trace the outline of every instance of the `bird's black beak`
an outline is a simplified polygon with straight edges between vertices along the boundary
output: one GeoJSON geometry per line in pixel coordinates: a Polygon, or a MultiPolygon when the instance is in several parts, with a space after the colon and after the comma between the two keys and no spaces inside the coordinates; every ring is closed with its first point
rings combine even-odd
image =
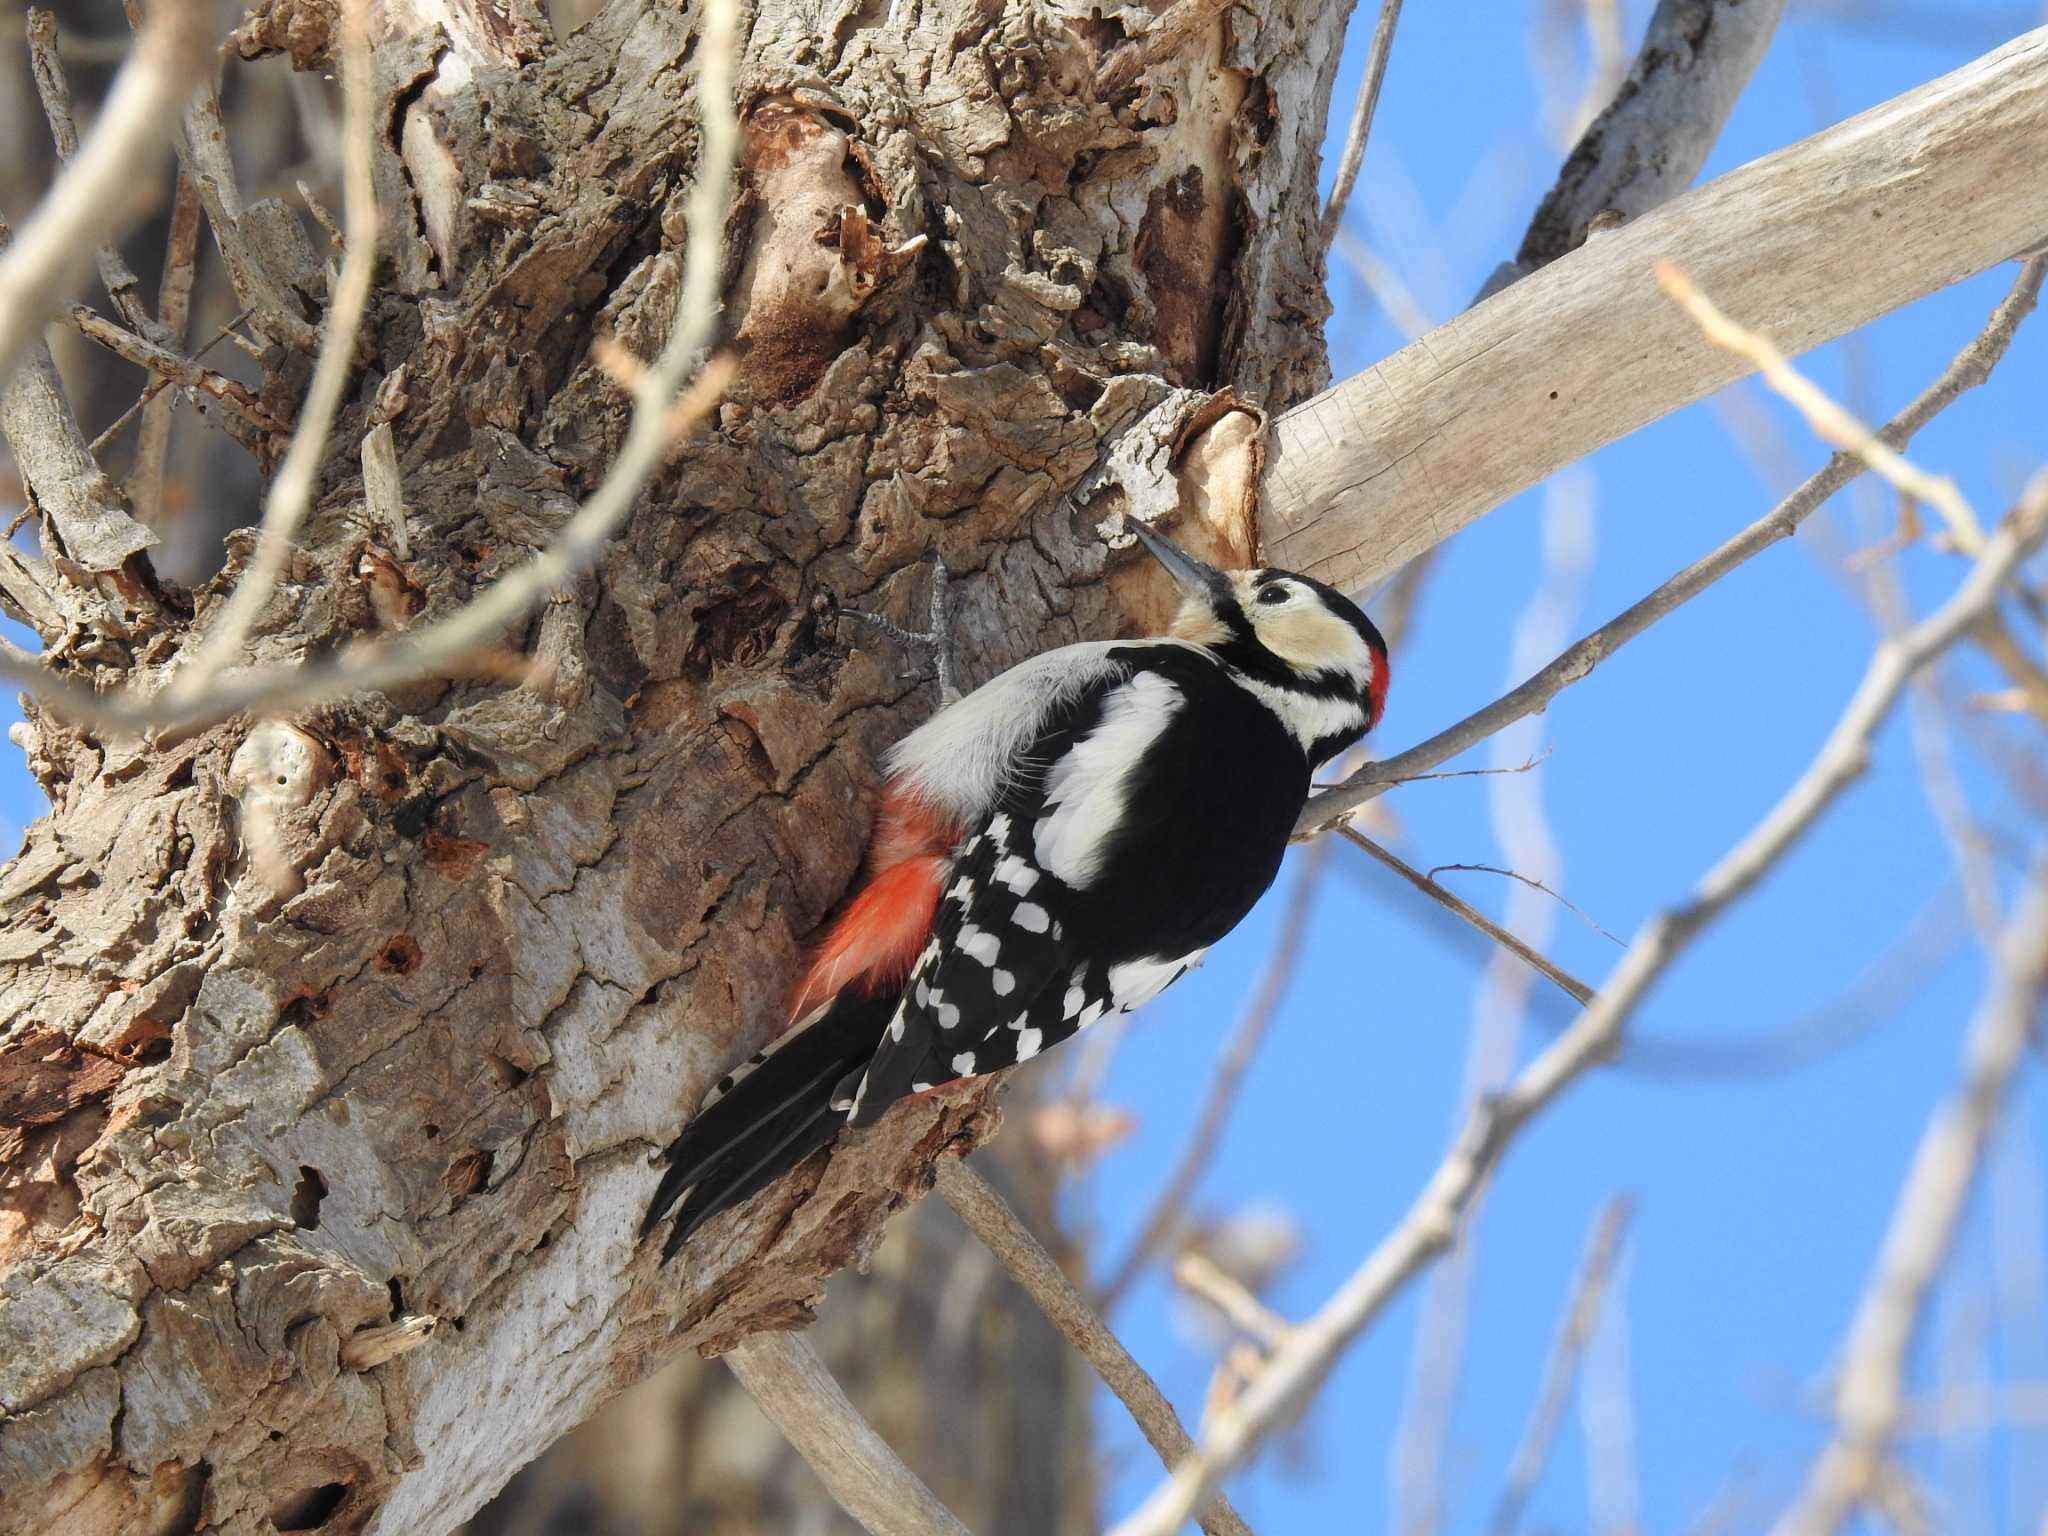
{"type": "Polygon", "coordinates": [[[1229,598],[1229,585],[1224,573],[1192,556],[1136,518],[1126,518],[1125,525],[1134,536],[1167,571],[1184,591],[1202,596],[1216,606],[1229,598]]]}

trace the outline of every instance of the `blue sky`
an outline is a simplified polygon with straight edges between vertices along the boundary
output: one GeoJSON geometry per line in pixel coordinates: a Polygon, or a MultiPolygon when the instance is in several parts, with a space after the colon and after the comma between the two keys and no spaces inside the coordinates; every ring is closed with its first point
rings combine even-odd
{"type": "MultiPolygon", "coordinates": [[[[1799,1020],[1845,993],[1931,910],[1935,960],[1901,963],[1830,1016],[1854,1042],[1796,1070],[1731,1079],[1611,1070],[1576,1088],[1514,1147],[1483,1212],[1462,1381],[1442,1459],[1446,1531],[1486,1528],[1596,1212],[1616,1192],[1635,1196],[1633,1231],[1601,1348],[1631,1388],[1637,1509],[1645,1530],[1679,1531],[1727,1498],[1740,1531],[1768,1523],[1820,1444],[1826,1374],[1858,1299],[1916,1138],[1954,1077],[1960,1040],[1985,976],[1900,717],[1882,736],[1874,770],[1779,871],[1672,972],[1639,1017],[1642,1038],[1723,1042],[1799,1020]]],[[[1805,539],[1770,551],[1634,643],[1542,716],[1540,787],[1570,900],[1622,936],[1688,888],[1773,802],[1813,754],[1861,675],[1876,630],[1805,539]]],[[[1402,1214],[1443,1152],[1457,1109],[1483,949],[1356,852],[1339,848],[1315,911],[1304,959],[1196,1206],[1204,1214],[1275,1205],[1297,1216],[1304,1251],[1267,1294],[1290,1317],[1313,1311],[1402,1214]]],[[[1467,6],[1407,6],[1349,225],[1440,321],[1509,255],[1559,160],[1542,133],[1527,6],[1503,6],[1483,47],[1467,6]]],[[[2043,18],[2023,5],[1932,1],[1863,22],[1796,4],[1707,167],[1715,175],[1961,65],[2043,18]]],[[[1595,547],[1571,635],[1595,626],[1768,508],[1776,494],[1705,403],[1611,446],[1588,461],[1595,547]]],[[[1134,1021],[1104,1090],[1140,1127],[1074,1198],[1101,1254],[1119,1255],[1169,1167],[1275,933],[1286,880],[1196,974],[1134,1021]]],[[[1429,581],[1376,746],[1391,754],[1502,692],[1513,630],[1542,573],[1541,486],[1457,536],[1429,581]]],[[[1419,1287],[1352,1350],[1289,1451],[1267,1456],[1231,1490],[1254,1530],[1370,1533],[1392,1528],[1389,1459],[1408,1384],[1419,1287]]],[[[1923,1388],[1937,1344],[1955,1381],[2048,1376],[2029,1257],[2040,1254],[2044,1098],[2036,1071],[2023,1077],[1994,1205],[1981,1188],[1915,1364],[1923,1388]]],[[[1995,514],[2048,449],[2048,330],[2024,331],[1993,382],[1924,431],[1913,453],[1995,514]]],[[[1888,416],[1936,375],[2011,284],[2011,266],[1932,297],[1806,360],[1823,384],[1888,416]]],[[[2033,1530],[2048,1499],[2048,1436],[2037,1430],[1921,1448],[1911,1463],[1951,1532],[2033,1530]]],[[[1410,785],[1385,801],[1412,862],[1506,862],[1488,814],[1488,779],[1410,785]]],[[[1198,1411],[1213,1362],[1155,1272],[1116,1313],[1115,1326],[1185,1412],[1198,1411]]],[[[1520,1529],[1597,1530],[1576,1404],[1520,1529]]],[[[1332,274],[1334,372],[1356,372],[1402,340],[1341,265],[1332,274]]],[[[1958,766],[1974,807],[2024,852],[2039,823],[1965,742],[1958,766]]],[[[1156,1471],[1119,1406],[1102,1401],[1114,1517],[1148,1492],[1156,1471]]],[[[1596,985],[1620,951],[1567,912],[1556,914],[1549,953],[1596,985]]],[[[1923,612],[1960,574],[1951,560],[1918,551],[1904,562],[1908,590],[1923,612]]],[[[1825,457],[1789,410],[1756,396],[1801,475],[1825,457]]],[[[1521,1057],[1570,1018],[1570,1003],[1535,990],[1521,1057]]],[[[1374,7],[1362,3],[1337,88],[1340,139],[1374,7]]],[[[1495,916],[1510,900],[1505,881],[1474,874],[1445,877],[1495,916]]],[[[1847,493],[1827,510],[1852,548],[1868,542],[1847,493]]],[[[1631,52],[1651,6],[1625,6],[1631,52]]],[[[1964,691],[1992,683],[1968,663],[1955,669],[1964,691]]]]}
{"type": "MultiPolygon", "coordinates": [[[[1485,1528],[1596,1210],[1619,1191],[1637,1202],[1626,1258],[1598,1349],[1631,1391],[1634,1497],[1645,1530],[1680,1531],[1733,1489],[1740,1530],[1766,1522],[1819,1445],[1824,1376],[1862,1287],[1914,1142],[1953,1071],[1986,967],[1952,914],[1940,958],[1861,994],[1843,1016],[1859,1037],[1799,1070],[1722,1080],[1615,1069],[1579,1085],[1515,1146],[1484,1207],[1462,1382],[1443,1455],[1447,1531],[1485,1528]]],[[[1864,668],[1874,629],[1809,540],[1774,549],[1633,644],[1541,718],[1540,792],[1561,856],[1561,889],[1591,917],[1624,936],[1690,885],[1772,802],[1811,756],[1864,668]]],[[[1339,848],[1321,888],[1301,966],[1196,1205],[1209,1214],[1273,1205],[1295,1213],[1304,1249],[1267,1298],[1293,1317],[1313,1310],[1400,1216],[1440,1156],[1454,1123],[1484,949],[1360,856],[1339,848]]],[[[1527,4],[1503,5],[1479,47],[1472,6],[1408,5],[1350,225],[1400,276],[1432,320],[1444,319],[1514,247],[1559,158],[1542,134],[1527,4]]],[[[1892,724],[1870,775],[1781,869],[1674,970],[1639,1018],[1643,1039],[1714,1043],[1788,1024],[1833,1001],[1902,940],[1923,910],[1953,910],[1952,864],[1928,809],[1902,721],[1892,724]]],[[[1569,632],[1593,626],[1766,509],[1776,493],[1705,405],[1611,445],[1587,463],[1594,547],[1569,632]]],[[[2041,17],[1998,0],[1928,0],[1864,22],[1797,5],[1723,137],[1708,174],[1735,166],[1964,63],[2041,17]]],[[[1104,1090],[1140,1127],[1074,1195],[1073,1211],[1104,1258],[1121,1253],[1170,1165],[1273,937],[1279,901],[1271,898],[1198,972],[1134,1022],[1104,1090]]],[[[1377,744],[1388,753],[1430,734],[1502,691],[1513,631],[1541,573],[1542,487],[1455,538],[1428,584],[1377,744]]],[[[1371,1532],[1390,1528],[1389,1454],[1407,1386],[1419,1292],[1411,1290],[1345,1358],[1305,1431],[1232,1485],[1239,1506],[1259,1532],[1371,1532]]],[[[1995,1194],[1980,1189],[1919,1355],[1920,1383],[1939,1343],[1954,1379],[2048,1379],[2032,1256],[2041,1254],[2044,1098],[2037,1069],[2024,1076],[1995,1194]]],[[[1995,512],[2048,449],[2048,319],[2036,319],[1994,379],[1922,434],[1914,453],[1995,512]]],[[[1914,394],[1979,326],[2013,275],[2009,267],[1925,300],[1808,360],[1822,382],[1887,414],[1914,394]]],[[[2037,1430],[1958,1440],[1912,1461],[1951,1532],[2031,1530],[2048,1500],[2048,1436],[2037,1430]]],[[[1412,785],[1382,802],[1399,823],[1391,838],[1414,862],[1501,861],[1483,778],[1412,785]]],[[[1192,1417],[1214,1364],[1154,1272],[1116,1314],[1117,1329],[1192,1417]]],[[[1584,1441],[1574,1409],[1521,1529],[1592,1530],[1584,1441]]],[[[1396,349],[1401,337],[1340,266],[1329,338],[1339,376],[1396,349]]],[[[1155,1466],[1114,1401],[1100,1407],[1114,1516],[1151,1487],[1155,1466]]],[[[1959,771],[1983,819],[2024,851],[2039,821],[1965,743],[1959,771]]],[[[1558,963],[1597,983],[1619,951],[1564,912],[1548,944],[1558,963]]],[[[0,832],[11,840],[44,803],[14,751],[0,753],[0,832]]],[[[1955,565],[1923,550],[1904,562],[1909,591],[1923,609],[1957,578],[1955,565]]],[[[1823,458],[1794,417],[1760,399],[1800,473],[1823,458]]],[[[1522,1055],[1568,1020],[1568,1003],[1535,990],[1522,1055]]],[[[1336,90],[1341,131],[1370,23],[1361,13],[1336,90]]],[[[1491,913],[1510,900],[1503,881],[1464,874],[1459,889],[1491,913]]],[[[1846,495],[1828,511],[1863,544],[1846,495]]],[[[1630,50],[1650,6],[1625,5],[1630,50]]]]}

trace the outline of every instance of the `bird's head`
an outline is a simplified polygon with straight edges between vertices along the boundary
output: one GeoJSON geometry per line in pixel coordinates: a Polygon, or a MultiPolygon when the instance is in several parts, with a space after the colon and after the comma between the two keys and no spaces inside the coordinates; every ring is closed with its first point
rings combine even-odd
{"type": "Polygon", "coordinates": [[[1173,637],[1210,650],[1268,703],[1301,741],[1313,767],[1328,760],[1373,727],[1383,711],[1389,678],[1388,649],[1378,629],[1356,604],[1326,584],[1298,573],[1268,568],[1223,571],[1198,560],[1134,518],[1126,525],[1183,589],[1183,603],[1169,631],[1173,637]]]}

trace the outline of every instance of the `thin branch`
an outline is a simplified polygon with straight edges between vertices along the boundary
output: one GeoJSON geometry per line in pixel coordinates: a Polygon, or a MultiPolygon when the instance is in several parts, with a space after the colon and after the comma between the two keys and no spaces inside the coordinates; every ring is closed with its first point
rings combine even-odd
{"type": "Polygon", "coordinates": [[[1112,1311],[1144,1268],[1158,1254],[1178,1229],[1190,1198],[1216,1152],[1244,1078],[1274,1019],[1298,964],[1316,889],[1327,860],[1312,847],[1299,864],[1275,941],[1252,996],[1210,1082],[1204,1101],[1180,1158],[1126,1254],[1099,1290],[1100,1306],[1112,1311]]]}
{"type": "MultiPolygon", "coordinates": [[[[60,164],[68,164],[77,153],[78,141],[69,87],[59,54],[56,16],[52,12],[31,8],[27,11],[27,40],[32,74],[60,164]]],[[[162,343],[163,339],[139,294],[139,279],[113,244],[103,242],[94,253],[104,288],[131,327],[162,343]]]]}
{"type": "MultiPolygon", "coordinates": [[[[195,283],[202,210],[195,183],[181,168],[178,172],[158,298],[158,321],[169,346],[182,353],[189,330],[192,293],[195,283]]],[[[145,396],[142,422],[128,482],[129,498],[137,518],[147,526],[156,526],[163,520],[165,471],[178,398],[176,393],[145,396]]]]}
{"type": "Polygon", "coordinates": [[[1595,932],[1624,948],[1626,942],[1595,921],[1580,908],[1544,882],[1512,869],[1481,863],[1447,863],[1431,867],[1424,877],[1433,882],[1438,874],[1449,871],[1488,873],[1515,881],[1550,898],[1570,911],[1595,932]]]}
{"type": "Polygon", "coordinates": [[[1237,1329],[1268,1349],[1277,1345],[1289,1330],[1289,1325],[1236,1278],[1199,1251],[1188,1250],[1175,1259],[1172,1276],[1177,1284],[1210,1304],[1237,1329]]]}
{"type": "Polygon", "coordinates": [[[1688,902],[1657,915],[1641,931],[1609,980],[1572,1026],[1529,1064],[1502,1095],[1477,1105],[1453,1148],[1404,1218],[1315,1316],[1297,1328],[1245,1392],[1218,1415],[1201,1449],[1110,1536],[1170,1536],[1225,1475],[1250,1455],[1267,1433],[1317,1388],[1345,1347],[1411,1279],[1451,1245],[1459,1217],[1517,1134],[1583,1073],[1615,1054],[1625,1025],[1651,987],[1697,935],[1756,885],[1865,768],[1874,736],[1910,679],[1969,631],[2048,529],[2048,472],[2042,472],[1949,600],[1904,635],[1881,642],[1860,685],[1818,755],[1770,813],[1705,876],[1688,902]]]}
{"type": "Polygon", "coordinates": [[[1362,164],[1401,9],[1401,0],[1381,0],[1380,6],[1346,140],[1330,194],[1321,217],[1321,241],[1326,252],[1334,242],[1362,164]]]}
{"type": "Polygon", "coordinates": [[[2037,868],[2032,891],[2004,931],[1993,988],[1966,1041],[1961,1085],[1927,1125],[1897,1202],[1889,1231],[1848,1338],[1835,1394],[1836,1434],[1815,1462],[1799,1498],[1774,1527],[1774,1536],[1830,1536],[1863,1504],[1881,1496],[1891,1443],[1903,1420],[1906,1359],[1924,1303],[1953,1239],[1984,1148],[1996,1126],[2034,1029],[2041,997],[2048,984],[2048,863],[2037,868]]]}
{"type": "Polygon", "coordinates": [[[702,149],[686,208],[689,229],[704,234],[689,241],[668,342],[630,390],[634,405],[625,441],[604,480],[564,525],[553,544],[447,617],[311,664],[273,663],[224,675],[203,694],[187,700],[141,699],[127,693],[103,696],[46,669],[17,648],[0,641],[0,674],[21,681],[58,714],[110,731],[189,731],[255,708],[284,713],[332,699],[436,676],[499,639],[504,629],[595,562],[630,513],[646,480],[714,405],[731,375],[730,363],[717,359],[703,366],[690,390],[677,394],[711,337],[716,321],[720,250],[715,232],[724,228],[738,133],[732,95],[735,0],[707,0],[698,81],[702,149]]]}
{"type": "Polygon", "coordinates": [[[165,692],[166,706],[177,707],[204,697],[222,670],[241,657],[250,628],[268,601],[292,553],[292,540],[310,504],[329,435],[345,389],[356,368],[356,342],[375,270],[379,221],[373,177],[374,109],[368,34],[369,0],[343,0],[339,19],[341,70],[345,108],[343,163],[345,251],[320,339],[316,364],[290,445],[268,488],[254,558],[192,656],[182,660],[165,692]]]}
{"type": "MultiPolygon", "coordinates": [[[[315,352],[319,334],[303,317],[300,306],[244,239],[241,229],[243,208],[212,70],[208,70],[186,102],[175,144],[181,171],[194,181],[237,302],[253,314],[257,329],[303,353],[315,352]]],[[[131,25],[140,25],[142,0],[122,0],[131,25]]],[[[343,31],[347,27],[345,5],[341,8],[343,31]]]]}
{"type": "MultiPolygon", "coordinates": [[[[1490,766],[1482,768],[1420,773],[1392,782],[1401,784],[1474,777],[1489,777],[1527,773],[1539,766],[1552,755],[1555,747],[1547,747],[1542,753],[1528,758],[1522,764],[1504,767],[1490,766]]],[[[1339,785],[1330,785],[1325,788],[1335,788],[1339,785]]]]}
{"type": "MultiPolygon", "coordinates": [[[[92,440],[91,451],[96,455],[110,443],[135,415],[146,410],[173,386],[171,379],[160,377],[151,382],[134,402],[92,440]]],[[[246,310],[233,318],[187,360],[196,367],[221,344],[229,339],[248,316],[246,310]]]]}
{"type": "Polygon", "coordinates": [[[238,381],[208,369],[110,321],[81,304],[71,308],[67,317],[78,333],[139,368],[219,401],[228,413],[260,434],[288,435],[293,428],[271,415],[254,393],[238,381]]]}
{"type": "Polygon", "coordinates": [[[802,1333],[765,1331],[745,1338],[723,1356],[736,1379],[820,1478],[841,1508],[874,1536],[971,1536],[967,1529],[915,1475],[855,1408],[802,1333]]]}
{"type": "Polygon", "coordinates": [[[1534,969],[1581,1005],[1590,1004],[1595,994],[1593,989],[1554,963],[1395,854],[1346,823],[1333,828],[1337,834],[1369,854],[1506,951],[1534,969]]]}
{"type": "Polygon", "coordinates": [[[1549,1458],[1579,1366],[1600,1315],[1633,1210],[1633,1200],[1625,1194],[1608,1199],[1596,1217],[1584,1257],[1545,1366],[1542,1383],[1489,1526],[1492,1536],[1510,1536],[1538,1483],[1549,1458]]]}
{"type": "Polygon", "coordinates": [[[1930,475],[1920,470],[1796,370],[1769,337],[1732,322],[1676,263],[1666,260],[1657,264],[1657,282],[1689,315],[1714,344],[1748,360],[1759,370],[1767,385],[1801,410],[1815,434],[1835,447],[1851,452],[1904,495],[1931,504],[1947,523],[1958,548],[1973,556],[1981,546],[1983,536],[1976,517],[1952,477],[1930,475]]]}
{"type": "Polygon", "coordinates": [[[77,253],[106,244],[144,213],[149,199],[136,194],[152,185],[152,174],[168,138],[165,128],[202,74],[215,6],[195,1],[156,7],[103,101],[93,128],[0,260],[0,381],[10,376],[23,349],[78,284],[77,253]]]}
{"type": "MultiPolygon", "coordinates": [[[[1024,1226],[997,1191],[961,1159],[946,1156],[934,1164],[938,1191],[984,1246],[992,1252],[1122,1402],[1167,1469],[1180,1465],[1195,1449],[1181,1421],[1154,1382],[1097,1315],[1078,1288],[1024,1226]]],[[[1218,1495],[1199,1520],[1208,1536],[1249,1536],[1248,1528],[1225,1499],[1218,1495]]]]}
{"type": "MultiPolygon", "coordinates": [[[[1575,643],[1519,687],[1412,749],[1367,765],[1342,784],[1312,797],[1297,823],[1297,836],[1309,834],[1382,794],[1390,785],[1439,766],[1523,717],[1542,711],[1563,689],[1579,681],[1626,643],[1759,553],[1788,536],[1835,493],[1864,471],[1864,462],[1853,453],[1838,453],[1761,519],[1664,583],[1617,617],[1575,643]]],[[[2034,257],[2024,265],[2015,284],[1979,333],[1952,361],[1939,377],[1876,435],[1890,447],[1899,448],[1964,392],[1983,383],[2005,354],[2021,321],[2034,309],[2048,269],[2048,258],[2034,257]]]]}

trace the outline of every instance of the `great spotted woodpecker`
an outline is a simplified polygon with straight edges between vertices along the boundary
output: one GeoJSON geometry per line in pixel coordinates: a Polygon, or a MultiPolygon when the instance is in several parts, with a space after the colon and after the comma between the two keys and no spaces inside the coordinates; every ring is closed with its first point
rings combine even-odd
{"type": "Polygon", "coordinates": [[[1028,1060],[1110,1012],[1129,1012],[1160,993],[1238,923],[1274,879],[1315,768],[1358,740],[1380,717],[1389,678],[1385,642],[1370,620],[1344,596],[1311,578],[1278,570],[1217,571],[1136,522],[1130,528],[1184,589],[1183,603],[1166,637],[1068,645],[1028,659],[936,714],[894,748],[872,842],[867,883],[825,935],[795,990],[783,1037],[722,1080],[675,1143],[641,1231],[650,1232],[681,1199],[664,1260],[712,1216],[758,1191],[851,1125],[873,1124],[898,1098],[1028,1060]]]}

